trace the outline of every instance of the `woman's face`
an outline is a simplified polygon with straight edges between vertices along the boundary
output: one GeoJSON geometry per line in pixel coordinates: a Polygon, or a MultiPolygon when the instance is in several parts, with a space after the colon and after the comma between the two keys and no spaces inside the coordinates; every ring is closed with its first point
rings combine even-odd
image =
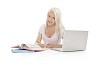
{"type": "Polygon", "coordinates": [[[53,11],[49,11],[48,14],[47,20],[48,18],[47,22],[48,26],[56,25],[55,24],[55,15],[53,11]]]}

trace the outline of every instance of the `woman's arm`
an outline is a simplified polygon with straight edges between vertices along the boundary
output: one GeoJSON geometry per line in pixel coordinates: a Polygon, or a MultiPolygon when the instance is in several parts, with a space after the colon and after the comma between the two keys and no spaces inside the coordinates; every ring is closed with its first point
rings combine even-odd
{"type": "Polygon", "coordinates": [[[38,33],[38,36],[36,40],[36,42],[42,49],[44,46],[45,45],[41,43],[42,38],[42,34],[40,33],[38,33]]]}
{"type": "Polygon", "coordinates": [[[53,44],[47,44],[46,48],[62,48],[62,45],[60,44],[55,45],[53,44]]]}
{"type": "Polygon", "coordinates": [[[62,45],[60,44],[56,45],[53,45],[53,48],[62,48],[62,45]]]}

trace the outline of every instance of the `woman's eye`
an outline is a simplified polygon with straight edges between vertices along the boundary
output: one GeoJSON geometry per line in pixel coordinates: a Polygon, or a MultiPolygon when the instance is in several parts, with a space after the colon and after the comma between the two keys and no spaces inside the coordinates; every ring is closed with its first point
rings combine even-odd
{"type": "Polygon", "coordinates": [[[52,18],[55,19],[55,17],[52,18]]]}

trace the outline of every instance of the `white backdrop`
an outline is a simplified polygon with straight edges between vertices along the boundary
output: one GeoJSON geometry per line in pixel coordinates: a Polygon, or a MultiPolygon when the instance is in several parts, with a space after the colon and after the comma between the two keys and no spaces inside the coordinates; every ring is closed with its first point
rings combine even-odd
{"type": "Polygon", "coordinates": [[[1,43],[0,50],[0,67],[3,66],[7,67],[20,66],[28,67],[28,66],[32,67],[33,66],[38,66],[36,67],[42,66],[46,67],[49,66],[49,67],[53,66],[58,67],[62,66],[71,67],[84,67],[88,66],[95,67],[100,67],[100,63],[99,65],[100,59],[100,40],[99,42],[100,36],[100,29],[99,31],[100,25],[100,1],[98,0],[0,0],[0,45],[1,43]],[[84,30],[89,31],[89,33],[87,45],[87,50],[82,52],[64,52],[64,53],[53,51],[47,51],[39,53],[23,54],[15,54],[11,53],[10,49],[11,46],[23,43],[26,43],[31,44],[35,42],[38,32],[39,29],[42,24],[45,24],[46,20],[46,16],[49,9],[53,7],[56,7],[60,9],[62,14],[62,22],[66,29],[67,30],[84,30]]]}

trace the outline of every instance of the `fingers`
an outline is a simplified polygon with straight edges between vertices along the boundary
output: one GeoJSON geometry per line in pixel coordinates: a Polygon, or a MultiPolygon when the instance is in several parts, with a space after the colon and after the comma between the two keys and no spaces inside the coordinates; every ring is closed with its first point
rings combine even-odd
{"type": "Polygon", "coordinates": [[[38,46],[42,47],[40,48],[44,48],[44,45],[43,44],[38,46]]]}
{"type": "Polygon", "coordinates": [[[46,48],[53,48],[53,45],[48,44],[47,43],[46,48]]]}

